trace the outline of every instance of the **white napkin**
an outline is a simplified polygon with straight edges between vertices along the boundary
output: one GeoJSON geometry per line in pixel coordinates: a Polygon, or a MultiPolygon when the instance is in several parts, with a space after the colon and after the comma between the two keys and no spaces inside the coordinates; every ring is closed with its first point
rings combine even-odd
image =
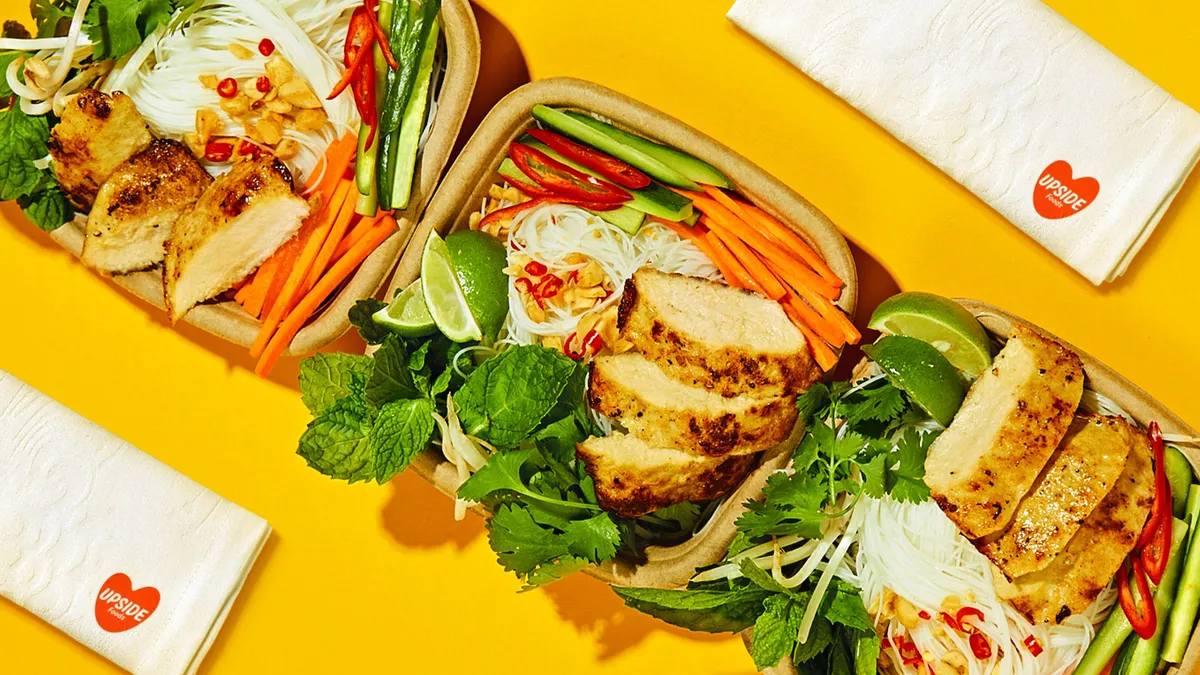
{"type": "Polygon", "coordinates": [[[264,520],[229,502],[0,370],[0,593],[133,674],[175,675],[195,672],[210,647],[271,529],[264,520]]]}
{"type": "Polygon", "coordinates": [[[1120,276],[1147,239],[1200,156],[1200,115],[1175,99],[1038,0],[737,0],[727,17],[868,116],[970,190],[1097,285],[1120,276]]]}

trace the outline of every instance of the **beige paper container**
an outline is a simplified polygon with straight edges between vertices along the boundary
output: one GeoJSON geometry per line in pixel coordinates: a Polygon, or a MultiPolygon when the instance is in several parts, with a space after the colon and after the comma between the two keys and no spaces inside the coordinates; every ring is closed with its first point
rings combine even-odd
{"type": "MultiPolygon", "coordinates": [[[[1144,391],[1095,358],[1032,323],[989,304],[969,299],[958,299],[959,303],[972,312],[992,335],[1003,337],[1011,335],[1014,326],[1022,326],[1038,332],[1063,344],[1078,354],[1083,363],[1088,386],[1110,398],[1144,427],[1157,420],[1164,434],[1180,434],[1194,438],[1200,435],[1184,421],[1144,391]]],[[[1176,668],[1169,669],[1168,673],[1200,673],[1200,630],[1193,635],[1182,663],[1176,668]]],[[[761,671],[769,675],[795,675],[796,671],[788,656],[778,666],[761,671]]],[[[1187,456],[1196,472],[1200,476],[1200,447],[1184,445],[1181,448],[1187,456]]],[[[752,629],[742,633],[744,642],[749,650],[752,629]]]]}
{"type": "MultiPolygon", "coordinates": [[[[496,171],[510,144],[532,124],[531,109],[538,103],[599,114],[623,128],[683,150],[715,166],[728,176],[741,194],[790,225],[816,249],[846,284],[838,304],[852,315],[858,297],[857,274],[849,248],[830,220],[803,198],[736,152],[673,118],[607,88],[576,79],[560,78],[536,82],[519,88],[501,101],[486,117],[451,168],[417,228],[393,278],[387,298],[419,276],[422,247],[430,231],[435,229],[443,236],[456,229],[466,228],[470,213],[478,211],[489,187],[497,181],[496,171]]],[[[789,441],[765,453],[760,465],[721,505],[701,532],[679,546],[647,548],[645,564],[620,559],[586,571],[605,582],[623,585],[673,587],[685,584],[697,567],[720,561],[735,533],[734,521],[741,515],[745,499],[760,492],[769,473],[785,464],[800,435],[797,431],[789,441]]],[[[460,484],[455,468],[433,449],[412,462],[415,470],[447,495],[453,496],[460,484]]]]}
{"type": "MultiPolygon", "coordinates": [[[[478,28],[468,0],[443,0],[441,14],[447,61],[432,129],[418,160],[411,204],[407,210],[394,214],[399,230],[375,250],[330,301],[326,301],[322,312],[296,335],[286,353],[293,355],[307,354],[337,339],[349,329],[348,310],[356,301],[371,297],[381,288],[400,257],[446,166],[472,96],[479,70],[480,48],[478,28]]],[[[261,324],[232,302],[199,305],[184,316],[184,320],[224,339],[247,347],[253,343],[261,324]]],[[[161,269],[112,276],[114,282],[156,307],[165,310],[161,269]]],[[[52,233],[52,237],[65,248],[78,257],[83,245],[85,219],[78,218],[52,233]]]]}

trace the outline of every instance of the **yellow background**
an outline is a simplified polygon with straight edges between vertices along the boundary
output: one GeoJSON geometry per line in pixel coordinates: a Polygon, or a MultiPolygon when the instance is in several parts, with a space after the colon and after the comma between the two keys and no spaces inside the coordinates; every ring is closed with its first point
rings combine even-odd
{"type": "MultiPolygon", "coordinates": [[[[0,366],[196,480],[268,519],[276,531],[206,663],[205,673],[475,672],[480,673],[749,673],[750,663],[736,638],[687,634],[624,609],[607,588],[583,576],[522,595],[514,578],[496,565],[479,518],[454,523],[449,502],[413,476],[402,476],[387,486],[344,486],[307,469],[293,450],[308,418],[294,385],[297,363],[285,360],[271,381],[257,379],[241,352],[187,326],[172,330],[160,314],[79,265],[8,204],[0,213],[0,366]]],[[[859,260],[874,294],[899,287],[989,300],[1058,333],[1118,369],[1193,423],[1200,424],[1197,266],[1200,253],[1200,200],[1194,176],[1128,274],[1116,284],[1096,289],[885,132],[728,23],[723,16],[731,0],[614,0],[609,2],[488,0],[482,4],[514,33],[534,78],[568,75],[594,80],[660,108],[728,144],[789,184],[826,212],[865,253],[859,260]]],[[[1194,39],[1200,8],[1193,0],[1055,0],[1049,3],[1102,43],[1190,106],[1200,109],[1200,43],[1194,39]]],[[[112,673],[117,669],[11,603],[0,601],[0,673],[112,673]]],[[[496,63],[502,48],[491,46],[483,84],[493,89],[521,76],[519,63],[496,63]]],[[[4,17],[27,16],[23,2],[4,0],[4,17]]],[[[348,350],[362,347],[351,337],[336,346],[348,350]]],[[[493,21],[485,33],[501,45],[493,21]]]]}

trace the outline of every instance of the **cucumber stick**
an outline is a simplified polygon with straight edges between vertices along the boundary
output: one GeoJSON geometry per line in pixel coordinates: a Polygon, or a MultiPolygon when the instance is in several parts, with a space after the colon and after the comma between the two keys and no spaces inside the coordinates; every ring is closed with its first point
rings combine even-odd
{"type": "Polygon", "coordinates": [[[1163,659],[1171,663],[1181,663],[1196,622],[1197,614],[1200,609],[1200,546],[1200,528],[1195,526],[1200,517],[1200,485],[1193,484],[1188,488],[1186,514],[1192,526],[1186,550],[1183,570],[1174,606],[1172,608],[1163,649],[1163,659]]]}
{"type": "MultiPolygon", "coordinates": [[[[1161,583],[1154,592],[1154,602],[1160,625],[1150,641],[1141,640],[1134,635],[1129,621],[1119,604],[1115,605],[1104,623],[1089,646],[1073,675],[1099,675],[1130,636],[1134,641],[1126,673],[1151,673],[1157,668],[1165,621],[1175,597],[1175,591],[1182,569],[1183,554],[1181,548],[1187,536],[1188,524],[1177,519],[1173,522],[1171,552],[1161,583]],[[1148,661],[1153,661],[1149,671],[1141,670],[1148,661]]],[[[1133,594],[1137,595],[1137,589],[1133,588],[1133,594]]]]}
{"type": "Polygon", "coordinates": [[[393,209],[402,210],[407,208],[411,197],[420,138],[424,129],[431,90],[432,71],[439,41],[440,24],[434,19],[422,52],[414,86],[398,132],[400,137],[393,149],[394,155],[392,162],[394,173],[392,179],[390,204],[393,209]]]}
{"type": "MultiPolygon", "coordinates": [[[[366,140],[372,136],[370,125],[364,120],[360,126],[359,139],[356,161],[356,184],[360,195],[356,205],[356,212],[369,216],[374,215],[377,209],[378,197],[376,176],[377,154],[381,139],[377,128],[370,146],[366,140]]],[[[383,109],[384,100],[382,96],[386,92],[388,76],[390,69],[383,55],[382,49],[377,43],[374,48],[373,61],[375,76],[376,108],[376,119],[372,121],[377,125],[383,109]]],[[[380,0],[377,18],[386,35],[390,31],[395,3],[391,0],[380,0]]]]}

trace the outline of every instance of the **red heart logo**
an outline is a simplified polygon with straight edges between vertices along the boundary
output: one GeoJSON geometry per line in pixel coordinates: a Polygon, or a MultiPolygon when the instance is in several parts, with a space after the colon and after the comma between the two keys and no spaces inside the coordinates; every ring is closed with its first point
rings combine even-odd
{"type": "Polygon", "coordinates": [[[1047,219],[1061,219],[1075,214],[1081,211],[1093,202],[1098,194],[1100,187],[1099,182],[1094,178],[1089,177],[1073,178],[1072,166],[1066,161],[1060,160],[1052,163],[1043,171],[1034,188],[1033,203],[1038,214],[1047,219]]]}
{"type": "Polygon", "coordinates": [[[96,621],[103,630],[113,633],[122,632],[138,626],[153,614],[160,602],[160,592],[155,588],[149,587],[133,590],[131,578],[121,572],[111,576],[103,585],[98,595],[95,606],[96,621]]]}

